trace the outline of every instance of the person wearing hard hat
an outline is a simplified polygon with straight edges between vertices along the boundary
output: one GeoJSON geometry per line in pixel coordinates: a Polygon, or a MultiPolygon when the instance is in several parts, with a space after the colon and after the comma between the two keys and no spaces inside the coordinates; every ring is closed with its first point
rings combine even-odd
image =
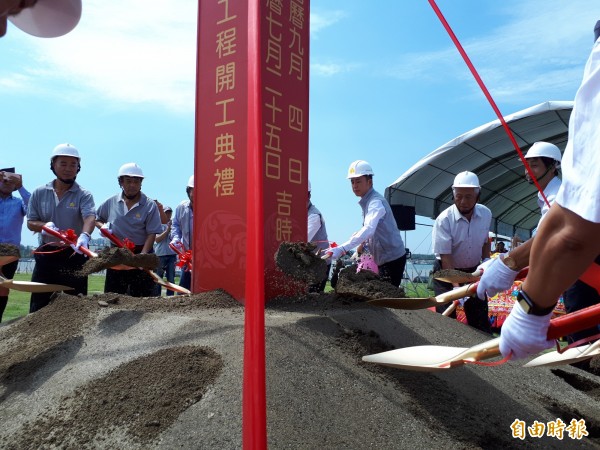
{"type": "Polygon", "coordinates": [[[82,7],[81,0],[0,0],[0,37],[4,36],[7,31],[7,20],[25,32],[33,36],[49,38],[62,36],[73,30],[80,20],[82,7]]]}
{"type": "MultiPolygon", "coordinates": [[[[95,217],[95,206],[92,194],[77,183],[76,178],[81,169],[81,160],[78,149],[70,144],[66,143],[57,145],[52,152],[50,160],[50,167],[56,178],[52,181],[34,190],[29,202],[27,216],[27,226],[31,231],[40,232],[40,245],[34,253],[35,263],[31,281],[70,286],[74,290],[66,292],[75,295],[80,294],[87,295],[88,278],[79,274],[86,260],[79,247],[88,247],[91,234],[94,230],[95,217]],[[44,225],[48,228],[62,231],[73,230],[78,237],[76,244],[70,246],[66,245],[57,238],[41,230],[44,225]]],[[[31,293],[30,312],[34,312],[47,305],[50,301],[51,293],[31,293]]]]}
{"type": "MultiPolygon", "coordinates": [[[[499,345],[500,351],[504,357],[524,358],[555,346],[554,341],[546,339],[553,310],[560,295],[581,277],[597,270],[600,263],[600,161],[598,124],[600,119],[600,21],[595,24],[595,42],[585,67],[582,82],[575,96],[574,104],[569,123],[568,142],[561,162],[563,177],[562,183],[554,203],[538,228],[531,250],[528,276],[522,285],[516,302],[502,328],[499,345]]],[[[586,279],[598,289],[598,279],[591,276],[586,279]]]]}
{"type": "MultiPolygon", "coordinates": [[[[15,174],[15,167],[0,169],[0,244],[9,244],[20,248],[22,226],[27,210],[27,206],[31,195],[23,186],[21,174],[15,174]],[[21,199],[13,196],[14,191],[19,191],[21,199]]],[[[0,265],[0,275],[11,280],[18,266],[18,259],[4,265],[0,265]]],[[[0,322],[2,321],[2,317],[8,301],[9,289],[0,286],[0,322]]]]}
{"type": "MultiPolygon", "coordinates": [[[[156,235],[161,233],[162,229],[159,211],[155,201],[149,198],[141,191],[144,175],[140,166],[133,162],[124,164],[119,168],[117,178],[121,192],[105,200],[98,208],[96,212],[97,218],[96,226],[103,229],[107,230],[121,241],[127,239],[134,244],[133,254],[153,253],[153,246],[156,235]]],[[[136,297],[145,297],[152,296],[154,292],[154,284],[152,278],[144,271],[140,269],[124,270],[117,270],[109,268],[106,272],[104,291],[120,294],[126,294],[136,297]]]]}
{"type": "Polygon", "coordinates": [[[338,247],[330,247],[325,250],[325,258],[337,259],[347,252],[361,245],[370,252],[379,270],[379,274],[383,279],[387,280],[396,287],[400,286],[406,262],[406,250],[390,206],[386,199],[373,188],[373,179],[374,173],[370,164],[363,160],[357,160],[350,164],[347,176],[351,183],[352,191],[356,196],[362,198],[359,202],[363,213],[363,226],[348,240],[338,247]]]}
{"type": "MultiPolygon", "coordinates": [[[[515,279],[520,270],[528,266],[530,253],[533,242],[533,237],[519,246],[512,249],[509,253],[487,261],[476,269],[484,271],[478,285],[477,294],[480,299],[485,299],[486,294],[491,297],[499,293],[512,288],[515,279]]],[[[538,223],[539,227],[554,201],[561,185],[561,180],[558,176],[561,162],[561,151],[556,145],[546,142],[536,142],[530,148],[525,156],[532,172],[541,188],[544,194],[538,192],[538,197],[537,201],[540,208],[541,216],[538,223]]],[[[533,185],[533,180],[526,169],[525,176],[529,183],[533,185]]],[[[534,229],[534,237],[536,233],[534,229]]]]}
{"type": "MultiPolygon", "coordinates": [[[[433,268],[433,272],[454,269],[472,273],[482,261],[490,257],[491,244],[488,238],[492,217],[491,211],[485,206],[478,203],[480,196],[480,184],[477,175],[467,170],[456,175],[452,187],[454,204],[446,209],[436,218],[432,233],[433,251],[436,257],[433,268]]],[[[472,297],[464,300],[463,305],[468,324],[485,332],[491,333],[487,302],[472,297]]],[[[433,284],[434,291],[436,296],[458,287],[458,283],[451,284],[434,279],[433,284]]],[[[442,305],[435,308],[439,313],[443,313],[449,305],[442,305]]],[[[455,311],[450,317],[456,317],[455,311]]]]}
{"type": "MultiPolygon", "coordinates": [[[[183,252],[192,249],[193,241],[193,204],[194,182],[194,175],[189,177],[186,187],[186,192],[188,199],[183,201],[177,206],[173,220],[171,238],[171,244],[177,247],[183,252]]],[[[182,268],[180,280],[180,286],[189,290],[191,287],[191,272],[185,264],[182,268]]]]}
{"type": "MultiPolygon", "coordinates": [[[[156,271],[157,274],[161,279],[164,275],[170,283],[174,283],[175,274],[176,254],[169,246],[170,236],[172,228],[172,219],[173,209],[169,206],[165,206],[163,211],[167,220],[162,226],[163,231],[155,236],[154,250],[160,261],[156,271]]],[[[157,283],[155,289],[155,295],[160,297],[161,291],[161,286],[157,283]]],[[[174,291],[167,289],[166,294],[171,297],[174,293],[174,291]]],[[[160,211],[160,205],[157,201],[158,206],[160,211]]]]}
{"type": "MultiPolygon", "coordinates": [[[[321,252],[329,247],[328,237],[325,222],[321,212],[315,207],[311,200],[312,191],[310,180],[308,183],[308,194],[307,207],[308,211],[307,224],[307,240],[315,245],[321,252]]],[[[324,292],[329,272],[330,274],[331,264],[332,263],[328,262],[326,276],[321,282],[309,286],[309,292],[324,292]]]]}

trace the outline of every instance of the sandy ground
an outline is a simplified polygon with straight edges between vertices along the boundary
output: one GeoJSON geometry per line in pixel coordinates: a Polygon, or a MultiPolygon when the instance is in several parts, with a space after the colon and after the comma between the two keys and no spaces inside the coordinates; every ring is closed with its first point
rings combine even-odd
{"type": "MultiPolygon", "coordinates": [[[[600,448],[600,381],[597,376],[572,367],[527,369],[517,362],[497,367],[469,366],[432,373],[404,371],[361,362],[361,356],[399,347],[430,344],[468,347],[488,339],[483,333],[429,311],[402,311],[377,308],[344,296],[310,294],[304,297],[272,300],[266,310],[268,443],[271,448],[310,449],[471,448],[600,448]],[[510,426],[516,418],[531,426],[535,420],[545,423],[559,418],[567,424],[583,418],[589,437],[582,440],[552,437],[513,439],[510,426]]],[[[62,294],[49,306],[22,319],[0,326],[0,447],[5,449],[70,448],[151,449],[156,448],[241,449],[242,430],[241,415],[244,309],[222,291],[188,297],[137,299],[107,294],[80,298],[62,294]]]]}

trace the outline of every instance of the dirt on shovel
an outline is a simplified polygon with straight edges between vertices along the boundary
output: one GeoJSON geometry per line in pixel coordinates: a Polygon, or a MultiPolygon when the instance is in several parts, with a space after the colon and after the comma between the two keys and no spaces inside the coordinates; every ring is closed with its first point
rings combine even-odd
{"type": "Polygon", "coordinates": [[[279,247],[275,255],[275,262],[279,269],[284,273],[296,279],[310,284],[319,283],[327,277],[327,262],[317,255],[318,248],[313,243],[299,242],[282,242],[279,247]]]}
{"type": "Polygon", "coordinates": [[[89,258],[83,266],[80,272],[81,276],[86,276],[92,273],[99,272],[105,269],[120,265],[129,266],[133,268],[139,268],[153,270],[157,268],[159,264],[159,258],[154,254],[134,254],[126,248],[110,247],[101,251],[96,258],[89,258]]]}
{"type": "Polygon", "coordinates": [[[451,280],[456,283],[467,283],[477,281],[481,278],[477,276],[470,273],[454,269],[441,269],[433,274],[433,279],[439,279],[444,281],[444,279],[451,280]]]}
{"type": "Polygon", "coordinates": [[[5,243],[0,243],[0,256],[13,256],[20,257],[20,252],[19,247],[13,244],[5,243]]]}
{"type": "Polygon", "coordinates": [[[335,289],[336,294],[347,297],[353,297],[364,301],[381,298],[407,298],[404,289],[400,287],[396,287],[373,272],[368,270],[362,270],[357,273],[357,265],[355,264],[342,269],[339,273],[338,280],[335,289]]]}

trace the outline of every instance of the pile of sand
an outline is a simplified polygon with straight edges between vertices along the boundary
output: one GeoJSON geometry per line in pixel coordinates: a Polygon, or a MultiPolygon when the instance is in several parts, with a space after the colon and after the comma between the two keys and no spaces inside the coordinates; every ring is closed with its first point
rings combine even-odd
{"type": "MultiPolygon", "coordinates": [[[[569,366],[553,369],[526,369],[518,362],[496,367],[469,366],[432,373],[404,371],[361,362],[361,356],[400,347],[431,344],[467,347],[488,339],[483,333],[429,311],[400,311],[373,307],[361,301],[331,294],[311,294],[299,297],[274,299],[265,310],[268,444],[272,448],[561,448],[597,448],[600,444],[600,383],[596,376],[569,366]],[[531,426],[535,420],[546,423],[560,418],[567,424],[584,419],[589,437],[582,440],[553,437],[514,439],[510,427],[516,418],[531,426]]],[[[46,308],[0,328],[0,447],[10,449],[51,448],[240,448],[242,444],[242,391],[245,309],[221,290],[193,296],[156,298],[136,298],[106,294],[81,298],[61,294],[46,308]]]]}

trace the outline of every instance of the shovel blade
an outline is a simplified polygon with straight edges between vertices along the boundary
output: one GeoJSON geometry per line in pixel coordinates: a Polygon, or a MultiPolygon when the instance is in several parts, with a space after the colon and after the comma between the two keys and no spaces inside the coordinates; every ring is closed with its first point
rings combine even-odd
{"type": "Polygon", "coordinates": [[[449,363],[466,351],[467,348],[452,347],[444,346],[425,345],[425,346],[408,347],[365,356],[361,359],[364,361],[397,368],[416,371],[436,371],[448,369],[452,367],[449,363]]]}
{"type": "Polygon", "coordinates": [[[412,310],[425,309],[440,304],[433,296],[428,298],[383,298],[368,300],[367,303],[371,305],[395,309],[412,310]]]}
{"type": "Polygon", "coordinates": [[[15,261],[19,259],[19,257],[17,256],[0,256],[0,267],[15,261]]]}
{"type": "Polygon", "coordinates": [[[524,367],[546,367],[566,365],[586,360],[600,354],[600,342],[571,348],[562,353],[555,351],[549,352],[539,356],[528,362],[524,367]]]}
{"type": "Polygon", "coordinates": [[[53,284],[48,284],[42,283],[21,281],[11,280],[7,280],[0,283],[0,286],[9,289],[26,292],[35,293],[54,292],[58,291],[73,290],[73,288],[68,286],[53,284]]]}

